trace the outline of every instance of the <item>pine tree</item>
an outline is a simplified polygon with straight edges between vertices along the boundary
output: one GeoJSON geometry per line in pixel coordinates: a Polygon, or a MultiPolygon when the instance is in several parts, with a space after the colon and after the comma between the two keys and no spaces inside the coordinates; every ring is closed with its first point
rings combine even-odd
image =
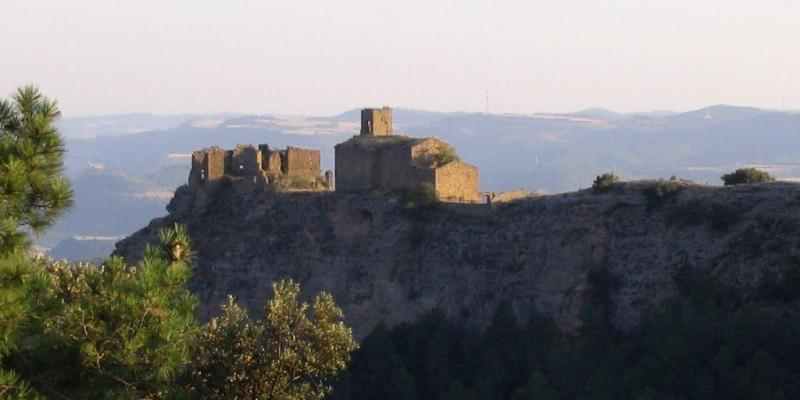
{"type": "Polygon", "coordinates": [[[60,113],[56,102],[42,95],[36,87],[30,85],[18,89],[9,100],[0,100],[0,254],[5,254],[25,248],[29,242],[27,233],[39,234],[71,205],[71,192],[69,184],[62,174],[62,163],[64,151],[63,142],[54,124],[60,113]]]}
{"type": "Polygon", "coordinates": [[[39,261],[29,259],[24,252],[29,243],[28,233],[38,234],[68,208],[71,202],[71,193],[68,182],[62,176],[63,143],[54,124],[60,113],[56,103],[41,95],[35,86],[26,86],[18,89],[9,100],[0,100],[0,398],[35,398],[29,385],[20,379],[15,370],[3,369],[2,359],[18,346],[26,331],[35,322],[30,318],[42,305],[40,301],[47,282],[39,261]]]}
{"type": "Polygon", "coordinates": [[[0,347],[6,372],[0,375],[0,399],[11,399],[21,391],[33,389],[50,398],[156,398],[175,397],[174,379],[189,359],[189,346],[197,325],[193,316],[197,300],[185,287],[191,273],[188,262],[192,254],[185,230],[179,226],[161,233],[161,245],[146,248],[143,260],[135,266],[126,265],[119,257],[112,257],[101,266],[85,264],[52,263],[42,258],[29,258],[21,252],[0,259],[0,284],[4,292],[0,297],[0,347]],[[4,390],[11,394],[4,398],[4,390]]]}

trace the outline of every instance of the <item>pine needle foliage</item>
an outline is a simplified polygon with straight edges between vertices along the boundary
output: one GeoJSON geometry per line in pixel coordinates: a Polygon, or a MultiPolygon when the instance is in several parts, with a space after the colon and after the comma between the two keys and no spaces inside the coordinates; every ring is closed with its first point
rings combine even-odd
{"type": "Polygon", "coordinates": [[[20,87],[8,100],[0,100],[0,253],[7,253],[25,248],[29,244],[28,233],[39,234],[71,205],[71,192],[69,182],[64,178],[62,163],[64,151],[64,144],[54,123],[61,116],[56,101],[44,97],[34,85],[20,87]]]}
{"type": "Polygon", "coordinates": [[[193,315],[197,300],[186,288],[191,271],[185,257],[174,260],[173,254],[191,254],[190,244],[183,228],[177,227],[161,234],[161,244],[148,249],[142,261],[134,266],[126,265],[120,257],[110,257],[103,265],[71,264],[27,257],[20,251],[0,259],[0,349],[4,371],[0,373],[0,399],[11,399],[19,397],[4,397],[4,392],[17,394],[27,392],[32,395],[32,389],[49,398],[170,398],[176,396],[175,378],[183,369],[189,357],[189,347],[197,326],[193,315]]]}

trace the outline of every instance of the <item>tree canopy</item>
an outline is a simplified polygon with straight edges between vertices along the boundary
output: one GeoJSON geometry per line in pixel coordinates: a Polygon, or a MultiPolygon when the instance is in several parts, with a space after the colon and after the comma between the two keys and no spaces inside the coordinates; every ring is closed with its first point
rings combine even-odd
{"type": "Polygon", "coordinates": [[[196,325],[193,314],[197,299],[185,288],[191,273],[186,257],[175,259],[171,255],[180,242],[184,247],[189,241],[183,228],[178,226],[161,234],[161,246],[147,248],[143,260],[135,266],[127,266],[120,257],[110,257],[103,265],[71,264],[27,257],[20,252],[0,259],[0,324],[2,365],[6,368],[5,378],[0,375],[0,394],[16,392],[30,397],[34,391],[50,398],[130,398],[163,397],[174,391],[174,379],[184,368],[196,325]]]}
{"type": "Polygon", "coordinates": [[[222,307],[223,315],[214,319],[202,329],[192,351],[191,374],[188,387],[195,398],[223,400],[233,398],[252,399],[321,400],[330,390],[329,380],[345,368],[351,352],[357,347],[352,338],[351,330],[342,323],[343,315],[331,296],[325,293],[317,295],[312,305],[298,302],[300,286],[291,280],[273,284],[274,297],[267,303],[264,319],[250,320],[246,312],[237,306],[232,296],[222,307]]]}
{"type": "Polygon", "coordinates": [[[730,174],[726,174],[721,177],[725,186],[764,182],[772,182],[776,180],[768,173],[755,168],[741,168],[730,174]]]}
{"type": "Polygon", "coordinates": [[[64,144],[54,124],[60,113],[56,102],[42,95],[36,87],[30,85],[19,88],[8,100],[0,100],[0,253],[7,253],[24,248],[29,242],[27,233],[40,233],[60,216],[71,204],[71,191],[68,181],[62,176],[64,144]]]}

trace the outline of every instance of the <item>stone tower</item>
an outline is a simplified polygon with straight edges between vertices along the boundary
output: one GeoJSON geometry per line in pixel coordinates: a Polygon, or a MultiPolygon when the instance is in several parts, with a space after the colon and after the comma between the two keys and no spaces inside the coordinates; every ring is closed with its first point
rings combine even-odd
{"type": "Polygon", "coordinates": [[[361,109],[361,129],[360,134],[363,136],[385,136],[392,135],[392,108],[384,107],[379,109],[375,108],[361,109]]]}

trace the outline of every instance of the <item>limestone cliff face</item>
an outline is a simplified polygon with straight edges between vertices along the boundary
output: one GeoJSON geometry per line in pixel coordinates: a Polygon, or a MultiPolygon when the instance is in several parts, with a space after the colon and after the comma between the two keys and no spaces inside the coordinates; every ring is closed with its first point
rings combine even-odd
{"type": "Polygon", "coordinates": [[[534,311],[550,317],[567,332],[578,327],[587,297],[590,271],[607,271],[617,283],[610,297],[612,323],[622,330],[636,325],[642,312],[675,294],[678,271],[705,271],[745,295],[752,292],[768,274],[779,274],[789,257],[800,253],[800,185],[784,184],[745,185],[725,188],[679,185],[678,193],[660,198],[643,195],[653,183],[624,183],[607,193],[579,192],[525,199],[493,207],[492,211],[473,215],[446,209],[406,209],[396,199],[381,196],[332,193],[277,193],[225,180],[201,189],[180,188],[168,207],[169,214],[117,244],[117,253],[135,261],[147,241],[156,241],[158,230],[176,223],[187,225],[197,251],[196,273],[191,287],[201,297],[200,317],[204,319],[216,314],[227,293],[233,294],[255,314],[262,311],[273,281],[290,277],[301,282],[306,297],[323,290],[332,293],[359,337],[383,320],[390,325],[413,319],[427,310],[438,308],[463,321],[483,325],[501,300],[508,299],[521,318],[534,311]]]}

